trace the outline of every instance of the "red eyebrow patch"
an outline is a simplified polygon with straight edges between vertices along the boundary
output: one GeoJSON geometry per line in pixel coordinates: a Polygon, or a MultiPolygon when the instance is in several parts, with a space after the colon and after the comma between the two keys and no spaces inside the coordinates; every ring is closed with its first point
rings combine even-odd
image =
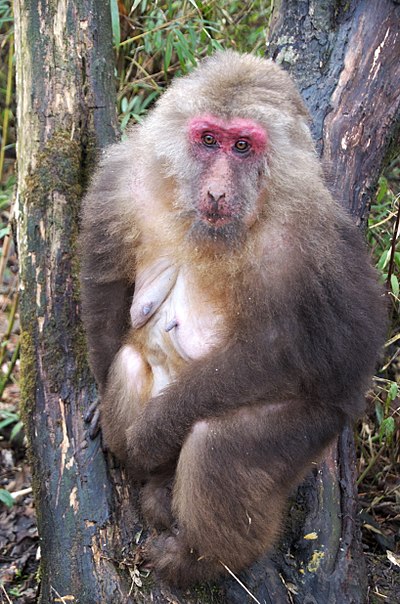
{"type": "Polygon", "coordinates": [[[261,153],[265,150],[267,140],[267,136],[263,127],[255,121],[247,118],[235,118],[228,121],[209,115],[193,117],[188,123],[190,140],[194,142],[200,142],[202,135],[206,132],[213,134],[221,145],[230,144],[240,139],[248,140],[251,144],[254,151],[261,153]]]}

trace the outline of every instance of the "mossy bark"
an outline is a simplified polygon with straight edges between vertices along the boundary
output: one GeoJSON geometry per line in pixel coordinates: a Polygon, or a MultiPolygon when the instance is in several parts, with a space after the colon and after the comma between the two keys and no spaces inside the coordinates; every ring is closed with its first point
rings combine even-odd
{"type": "MultiPolygon", "coordinates": [[[[87,366],[83,329],[79,319],[79,289],[77,275],[76,245],[80,201],[98,151],[115,138],[115,108],[109,0],[15,0],[18,115],[18,240],[21,266],[22,392],[25,420],[29,436],[35,496],[42,547],[40,604],[64,601],[86,604],[137,602],[203,604],[255,602],[234,579],[182,593],[172,592],[148,580],[140,587],[135,563],[134,544],[139,530],[136,494],[130,492],[123,476],[104,455],[98,439],[88,440],[82,414],[97,394],[87,366]]],[[[359,222],[363,222],[371,194],[399,125],[399,99],[395,89],[399,80],[400,8],[390,0],[310,1],[282,0],[275,10],[269,53],[291,70],[299,84],[314,120],[314,133],[341,200],[359,222]]],[[[271,558],[261,560],[240,577],[260,603],[283,604],[362,604],[364,582],[357,529],[351,431],[347,430],[330,452],[324,464],[309,475],[293,501],[282,545],[271,558]]]]}
{"type": "Polygon", "coordinates": [[[15,0],[18,115],[18,241],[21,283],[21,387],[24,417],[29,437],[35,497],[41,543],[41,587],[40,602],[71,601],[84,603],[110,601],[110,594],[125,591],[117,569],[97,552],[102,549],[101,532],[109,523],[112,506],[112,492],[104,457],[98,442],[86,442],[82,412],[95,395],[94,383],[88,371],[82,327],[79,318],[79,292],[76,253],[80,200],[97,152],[115,138],[116,124],[110,13],[109,3],[93,0],[15,0]]]}

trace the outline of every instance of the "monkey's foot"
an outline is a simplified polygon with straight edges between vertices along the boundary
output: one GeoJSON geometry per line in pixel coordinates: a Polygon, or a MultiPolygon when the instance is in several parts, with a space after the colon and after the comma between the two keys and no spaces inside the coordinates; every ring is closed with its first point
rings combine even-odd
{"type": "Polygon", "coordinates": [[[100,429],[100,412],[99,407],[100,399],[98,398],[93,402],[91,403],[84,416],[84,421],[89,424],[88,429],[89,435],[91,439],[94,439],[97,435],[100,429]]]}
{"type": "Polygon", "coordinates": [[[174,521],[171,508],[172,492],[172,478],[165,480],[155,477],[148,480],[141,490],[140,499],[141,507],[143,515],[148,525],[155,527],[157,529],[170,529],[174,521]]]}
{"type": "Polygon", "coordinates": [[[193,584],[216,578],[223,573],[223,567],[216,561],[211,561],[199,556],[193,549],[189,548],[180,534],[175,535],[165,532],[155,538],[150,538],[146,544],[144,553],[151,563],[157,576],[168,584],[175,587],[185,588],[193,584]]]}

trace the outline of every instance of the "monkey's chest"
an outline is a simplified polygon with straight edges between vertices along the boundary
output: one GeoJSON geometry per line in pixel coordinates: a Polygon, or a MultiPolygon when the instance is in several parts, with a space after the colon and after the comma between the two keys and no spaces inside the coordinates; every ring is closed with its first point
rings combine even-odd
{"type": "Polygon", "coordinates": [[[176,269],[164,264],[159,270],[149,269],[147,274],[139,275],[139,285],[136,289],[131,308],[131,318],[142,353],[144,361],[151,370],[154,384],[152,390],[152,397],[174,379],[180,368],[188,362],[203,357],[213,348],[218,345],[222,338],[223,320],[210,298],[187,272],[184,268],[176,269]]]}

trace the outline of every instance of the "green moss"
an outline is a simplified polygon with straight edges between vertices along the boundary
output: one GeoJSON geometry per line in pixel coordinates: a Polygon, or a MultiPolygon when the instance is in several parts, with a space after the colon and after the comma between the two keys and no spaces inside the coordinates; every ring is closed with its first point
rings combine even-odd
{"type": "Polygon", "coordinates": [[[57,192],[65,196],[71,204],[70,208],[74,208],[76,202],[82,194],[81,175],[81,147],[79,141],[71,140],[71,132],[61,130],[54,133],[45,146],[38,154],[35,170],[26,179],[24,190],[25,202],[29,205],[35,205],[43,211],[53,204],[52,193],[57,192]]]}
{"type": "Polygon", "coordinates": [[[82,182],[86,179],[82,157],[92,156],[95,143],[94,137],[89,138],[82,151],[81,140],[71,140],[71,131],[57,130],[38,155],[34,171],[27,177],[22,195],[26,207],[25,222],[20,226],[25,247],[24,262],[21,271],[25,287],[21,301],[21,321],[27,333],[34,333],[37,328],[37,316],[41,317],[43,321],[37,344],[40,348],[50,391],[59,391],[65,382],[66,360],[70,350],[74,351],[78,370],[75,375],[78,381],[87,371],[87,358],[84,332],[77,316],[77,306],[79,302],[79,266],[77,255],[80,201],[83,189],[82,182]],[[37,305],[38,285],[42,287],[37,305]],[[46,299],[51,291],[51,300],[46,299]]]}
{"type": "Polygon", "coordinates": [[[21,352],[20,379],[21,403],[20,412],[25,425],[29,425],[29,418],[35,406],[36,390],[36,349],[33,334],[24,330],[21,335],[21,352]]]}
{"type": "Polygon", "coordinates": [[[216,585],[212,584],[204,583],[193,588],[193,592],[199,603],[204,604],[223,604],[224,600],[221,593],[221,589],[216,585]]]}
{"type": "Polygon", "coordinates": [[[315,551],[314,551],[311,557],[307,566],[307,568],[308,572],[312,573],[316,573],[320,567],[321,563],[325,556],[325,553],[321,551],[317,550],[315,551]]]}
{"type": "MultiPolygon", "coordinates": [[[[32,324],[32,332],[24,331],[20,335],[21,346],[20,383],[21,401],[20,408],[21,418],[24,423],[25,431],[28,441],[28,447],[27,454],[29,463],[33,469],[32,478],[32,488],[35,502],[40,502],[40,492],[42,484],[38,477],[41,475],[35,471],[39,460],[32,453],[32,444],[34,436],[31,431],[35,428],[31,418],[35,409],[37,384],[36,369],[37,364],[36,359],[36,348],[32,324]]],[[[40,516],[41,510],[41,505],[36,505],[36,513],[39,525],[41,520],[40,516]]]]}
{"type": "Polygon", "coordinates": [[[87,384],[88,366],[88,358],[87,351],[86,336],[82,322],[79,321],[76,325],[74,330],[73,337],[73,347],[76,370],[75,371],[76,386],[79,386],[79,382],[82,378],[87,384]]]}
{"type": "MultiPolygon", "coordinates": [[[[89,124],[93,129],[89,129],[83,138],[82,143],[82,166],[83,170],[81,184],[84,190],[86,190],[99,158],[99,144],[94,133],[94,124],[89,124]]],[[[93,118],[92,114],[90,117],[93,118]]]]}

